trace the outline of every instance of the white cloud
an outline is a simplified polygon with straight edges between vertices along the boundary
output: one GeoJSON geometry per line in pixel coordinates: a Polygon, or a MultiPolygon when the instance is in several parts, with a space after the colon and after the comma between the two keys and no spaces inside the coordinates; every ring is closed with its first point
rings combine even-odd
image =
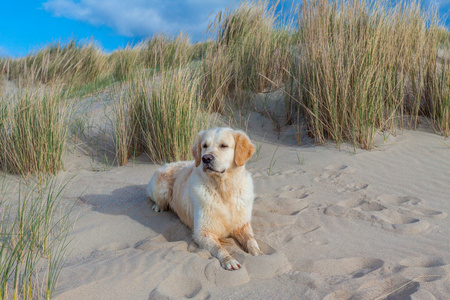
{"type": "Polygon", "coordinates": [[[221,9],[225,8],[231,1],[222,0],[210,1],[190,0],[186,1],[176,0],[172,1],[156,0],[147,1],[143,0],[82,0],[78,1],[72,0],[49,0],[42,4],[44,9],[57,17],[62,17],[80,21],[97,26],[106,26],[112,28],[120,35],[131,37],[141,37],[160,32],[176,34],[181,30],[188,33],[196,39],[201,39],[205,34],[207,23],[207,17],[213,10],[215,14],[221,9]]]}

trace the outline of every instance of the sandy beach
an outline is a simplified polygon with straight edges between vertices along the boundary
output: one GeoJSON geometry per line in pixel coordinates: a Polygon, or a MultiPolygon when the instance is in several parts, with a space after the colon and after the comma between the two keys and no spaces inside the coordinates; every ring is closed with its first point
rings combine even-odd
{"type": "MultiPolygon", "coordinates": [[[[159,166],[149,162],[144,154],[123,167],[109,166],[85,154],[77,146],[66,158],[66,171],[59,174],[60,179],[75,175],[64,198],[75,203],[79,219],[70,235],[72,251],[60,276],[54,299],[262,299],[445,299],[450,292],[450,219],[447,215],[450,210],[449,192],[450,164],[448,142],[425,126],[417,131],[398,131],[397,136],[378,136],[373,151],[355,150],[350,144],[342,144],[339,150],[332,142],[318,147],[305,136],[297,146],[297,127],[287,126],[277,133],[266,116],[253,112],[246,117],[246,130],[258,150],[246,167],[253,175],[256,197],[253,210],[252,223],[256,237],[265,256],[252,257],[235,245],[227,247],[230,252],[244,267],[239,271],[226,271],[220,267],[219,261],[192,242],[190,230],[171,212],[154,213],[145,193],[146,184],[159,166]]],[[[94,117],[104,110],[98,102],[91,111],[94,117]]]]}
{"type": "MultiPolygon", "coordinates": [[[[167,1],[155,3],[146,1],[47,1],[18,8],[20,19],[9,8],[4,11],[14,19],[5,19],[16,51],[7,49],[8,37],[0,47],[0,299],[326,299],[450,299],[450,43],[450,34],[442,0],[426,5],[412,1],[249,1],[238,3],[215,1],[167,1]],[[146,192],[147,184],[162,163],[194,158],[203,150],[205,169],[230,180],[236,192],[223,191],[228,184],[221,183],[219,192],[211,188],[191,188],[210,204],[216,197],[238,199],[205,209],[207,217],[197,239],[225,262],[235,272],[222,269],[219,260],[193,242],[192,233],[172,211],[154,212],[146,192]],[[254,254],[259,254],[246,222],[233,221],[248,216],[250,197],[241,163],[254,150],[239,132],[226,138],[205,139],[190,151],[199,131],[214,127],[229,127],[246,132],[257,150],[244,167],[252,174],[255,196],[250,224],[263,255],[252,256],[239,247],[231,237],[223,243],[235,262],[215,243],[230,231],[254,254]],[[208,217],[231,203],[239,203],[235,211],[223,213],[220,227],[208,217]],[[33,42],[15,40],[37,27],[41,41],[22,54],[33,42]],[[224,151],[225,163],[215,169],[209,149],[224,151]],[[64,17],[72,37],[64,41],[65,33],[61,31],[64,17]],[[47,15],[49,23],[33,17],[47,15]],[[76,35],[75,27],[82,28],[83,35],[76,35]]],[[[177,182],[169,170],[154,181],[177,182]]],[[[181,195],[178,189],[169,188],[167,194],[181,195]]],[[[193,209],[198,217],[201,203],[193,209]]]]}

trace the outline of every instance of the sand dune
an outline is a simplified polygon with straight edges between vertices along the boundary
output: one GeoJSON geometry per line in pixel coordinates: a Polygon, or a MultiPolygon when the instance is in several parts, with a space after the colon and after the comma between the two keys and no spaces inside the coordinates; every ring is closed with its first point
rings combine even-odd
{"type": "Polygon", "coordinates": [[[253,175],[256,194],[252,222],[256,237],[265,256],[252,257],[235,245],[228,246],[228,250],[244,266],[241,270],[232,272],[223,270],[216,259],[192,242],[190,230],[171,212],[154,213],[145,195],[145,187],[157,167],[142,157],[122,168],[92,168],[92,158],[75,153],[69,154],[67,171],[59,176],[67,176],[77,173],[66,196],[69,201],[76,201],[80,219],[71,235],[73,251],[61,273],[55,299],[175,299],[182,298],[205,299],[291,298],[328,299],[446,299],[450,293],[450,219],[447,215],[450,210],[450,150],[441,137],[429,131],[407,131],[385,139],[380,136],[373,151],[357,151],[345,144],[338,150],[335,145],[315,146],[303,138],[301,147],[296,145],[295,128],[284,128],[281,133],[274,132],[270,120],[254,112],[248,119],[248,133],[261,152],[251,159],[247,166],[253,175]]]}

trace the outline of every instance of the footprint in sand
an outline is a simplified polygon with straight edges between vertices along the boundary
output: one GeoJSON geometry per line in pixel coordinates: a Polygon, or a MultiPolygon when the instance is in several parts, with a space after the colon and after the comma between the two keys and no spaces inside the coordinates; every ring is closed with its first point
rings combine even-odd
{"type": "Polygon", "coordinates": [[[331,165],[326,167],[324,170],[325,171],[313,180],[317,182],[326,181],[334,181],[342,175],[347,174],[351,174],[355,172],[355,168],[350,167],[346,165],[338,164],[334,164],[336,165],[331,165]]]}
{"type": "MultiPolygon", "coordinates": [[[[380,279],[376,279],[370,280],[362,284],[356,292],[351,295],[353,299],[392,299],[410,299],[413,297],[419,299],[436,299],[432,294],[425,290],[420,288],[421,284],[434,281],[447,280],[449,272],[449,266],[442,258],[436,257],[412,257],[401,260],[396,268],[396,274],[391,276],[380,279]]],[[[334,292],[323,299],[336,299],[336,295],[344,295],[345,290],[340,290],[334,292]]]]}
{"type": "MultiPolygon", "coordinates": [[[[256,203],[255,208],[257,210],[261,210],[261,212],[257,212],[256,215],[265,215],[262,211],[273,213],[286,216],[294,216],[305,210],[309,207],[309,202],[306,198],[310,195],[309,194],[308,190],[303,186],[298,187],[289,185],[285,185],[278,189],[277,190],[277,196],[271,197],[265,197],[257,198],[255,202],[256,203]]],[[[277,218],[275,215],[271,218],[277,218]]],[[[267,215],[269,218],[271,217],[267,215]]],[[[288,221],[289,223],[292,221],[288,221]]]]}
{"type": "Polygon", "coordinates": [[[266,170],[262,170],[252,173],[252,177],[255,179],[256,178],[261,178],[259,177],[266,178],[270,177],[281,178],[288,177],[292,178],[293,176],[297,176],[306,173],[304,170],[295,169],[291,169],[280,172],[274,172],[269,175],[268,172],[267,168],[266,170]]]}
{"type": "Polygon", "coordinates": [[[327,259],[312,261],[303,261],[299,264],[294,266],[296,270],[301,270],[301,272],[310,272],[318,274],[323,278],[325,282],[332,285],[347,281],[350,279],[360,278],[380,268],[384,265],[384,261],[379,259],[363,257],[349,257],[351,258],[331,259],[327,259]]]}
{"type": "Polygon", "coordinates": [[[339,190],[339,192],[345,192],[343,191],[351,192],[355,192],[364,191],[370,188],[370,186],[366,183],[349,183],[351,184],[347,184],[343,189],[339,190]]]}
{"type": "Polygon", "coordinates": [[[303,199],[309,196],[309,192],[308,191],[304,186],[298,187],[290,185],[285,185],[278,190],[280,190],[279,197],[293,199],[303,199]]]}
{"type": "Polygon", "coordinates": [[[276,172],[271,175],[272,176],[281,178],[288,177],[292,178],[294,176],[300,175],[305,173],[305,171],[296,169],[289,169],[291,170],[287,170],[280,172],[276,172]]]}
{"type": "Polygon", "coordinates": [[[317,246],[321,246],[328,245],[329,241],[325,238],[314,234],[309,234],[315,232],[321,228],[321,226],[316,225],[312,225],[312,226],[301,229],[303,230],[298,230],[292,233],[288,233],[284,240],[285,243],[293,243],[298,244],[307,243],[312,244],[317,246]]]}
{"type": "Polygon", "coordinates": [[[387,204],[394,205],[413,206],[418,204],[422,201],[419,198],[410,196],[404,196],[386,195],[382,195],[376,198],[382,202],[387,204]]]}
{"type": "Polygon", "coordinates": [[[369,212],[381,211],[387,209],[387,207],[375,201],[372,201],[365,198],[361,198],[363,199],[352,199],[341,202],[343,206],[350,208],[351,208],[362,211],[369,212]]]}
{"type": "Polygon", "coordinates": [[[288,214],[284,214],[280,213],[285,211],[275,208],[275,207],[271,208],[266,206],[264,210],[260,209],[253,209],[252,224],[253,228],[267,228],[282,227],[294,224],[296,222],[296,218],[292,214],[286,213],[288,214]],[[277,211],[278,213],[273,214],[277,211]]]}
{"type": "Polygon", "coordinates": [[[426,209],[413,210],[407,203],[419,203],[420,199],[415,198],[401,197],[394,198],[390,197],[378,197],[376,201],[367,199],[352,199],[340,202],[338,204],[327,207],[324,211],[326,215],[338,217],[344,217],[352,219],[359,219],[368,222],[373,226],[379,227],[386,230],[401,234],[417,234],[428,229],[430,224],[425,220],[419,217],[423,217],[425,212],[431,217],[439,216],[440,212],[431,211],[426,209]],[[408,209],[403,208],[402,205],[408,205],[408,209]]]}
{"type": "MultiPolygon", "coordinates": [[[[198,277],[194,277],[195,272],[185,270],[185,274],[180,270],[184,268],[178,268],[170,275],[157,286],[150,294],[148,299],[187,299],[185,298],[194,299],[206,299],[210,298],[210,294],[203,287],[202,283],[198,277]],[[176,286],[173,284],[176,283],[176,286]]],[[[202,270],[197,270],[200,272],[202,270]]]]}
{"type": "Polygon", "coordinates": [[[415,281],[422,282],[428,282],[440,280],[447,278],[448,274],[449,267],[442,258],[434,257],[411,257],[400,261],[399,265],[402,269],[401,274],[409,278],[416,278],[415,281]]]}
{"type": "Polygon", "coordinates": [[[289,216],[295,216],[303,212],[309,208],[309,203],[305,201],[298,201],[297,199],[281,198],[274,198],[271,203],[267,205],[266,210],[272,213],[275,213],[280,215],[289,216]]]}
{"type": "MultiPolygon", "coordinates": [[[[370,280],[362,284],[359,288],[351,297],[351,299],[373,299],[382,300],[407,299],[411,299],[411,295],[415,294],[419,290],[420,286],[419,282],[414,281],[402,276],[396,275],[385,278],[370,280]]],[[[336,299],[333,294],[340,293],[346,291],[336,291],[323,299],[336,299]]]]}
{"type": "Polygon", "coordinates": [[[383,195],[376,198],[382,203],[384,203],[387,205],[392,205],[400,207],[404,214],[431,218],[436,219],[442,219],[447,217],[447,213],[426,208],[418,206],[423,202],[419,198],[415,197],[407,196],[383,195]]]}

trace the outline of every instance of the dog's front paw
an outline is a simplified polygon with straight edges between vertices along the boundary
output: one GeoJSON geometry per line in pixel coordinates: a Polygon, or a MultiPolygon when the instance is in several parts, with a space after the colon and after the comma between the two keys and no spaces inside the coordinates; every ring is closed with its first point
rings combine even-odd
{"type": "Polygon", "coordinates": [[[248,253],[254,256],[263,255],[263,253],[260,249],[255,239],[250,239],[252,240],[249,240],[247,245],[248,251],[248,253]]]}
{"type": "Polygon", "coordinates": [[[236,260],[230,256],[228,257],[227,257],[221,261],[221,265],[224,269],[232,271],[235,270],[239,270],[241,267],[240,263],[236,260]]]}
{"type": "Polygon", "coordinates": [[[162,211],[158,205],[156,204],[155,203],[152,207],[152,210],[156,212],[161,212],[162,211]]]}
{"type": "Polygon", "coordinates": [[[251,256],[257,256],[265,254],[258,248],[252,248],[254,249],[249,249],[249,254],[253,255],[251,256]]]}

